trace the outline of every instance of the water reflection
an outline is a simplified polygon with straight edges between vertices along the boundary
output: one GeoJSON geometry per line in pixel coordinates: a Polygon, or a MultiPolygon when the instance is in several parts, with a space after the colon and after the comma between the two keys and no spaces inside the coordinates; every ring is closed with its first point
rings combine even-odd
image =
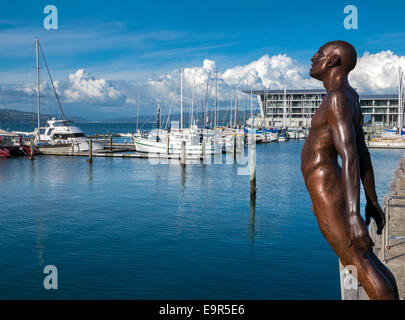
{"type": "Polygon", "coordinates": [[[255,223],[256,205],[256,196],[254,195],[253,194],[250,198],[250,218],[249,229],[250,243],[253,244],[255,235],[255,223]]]}
{"type": "Polygon", "coordinates": [[[93,183],[94,178],[93,173],[93,162],[88,162],[88,178],[89,188],[93,183]]]}
{"type": "Polygon", "coordinates": [[[186,182],[187,175],[186,171],[186,167],[187,166],[183,165],[181,166],[180,167],[180,171],[181,181],[182,191],[184,191],[186,182]]]}

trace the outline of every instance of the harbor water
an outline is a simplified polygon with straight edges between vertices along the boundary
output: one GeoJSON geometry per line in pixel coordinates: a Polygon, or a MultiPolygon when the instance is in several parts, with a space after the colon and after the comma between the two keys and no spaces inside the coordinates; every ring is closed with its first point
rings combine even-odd
{"type": "MultiPolygon", "coordinates": [[[[22,159],[0,159],[1,198],[0,217],[0,299],[7,299],[218,299],[340,299],[338,260],[321,233],[311,209],[312,205],[300,171],[300,154],[304,141],[291,141],[284,143],[257,144],[257,195],[255,212],[251,209],[249,195],[249,176],[237,174],[241,164],[194,164],[181,167],[177,159],[165,164],[155,164],[147,159],[95,158],[90,166],[84,157],[39,156],[33,161],[22,159]],[[47,264],[58,268],[58,290],[44,290],[43,282],[46,275],[42,272],[47,264]]],[[[375,170],[376,186],[380,201],[388,190],[389,184],[403,151],[397,150],[370,150],[375,170]]],[[[128,132],[133,125],[124,126],[105,124],[86,124],[81,127],[89,134],[111,132],[128,132]]],[[[362,193],[362,210],[364,213],[364,197],[362,193]]]]}

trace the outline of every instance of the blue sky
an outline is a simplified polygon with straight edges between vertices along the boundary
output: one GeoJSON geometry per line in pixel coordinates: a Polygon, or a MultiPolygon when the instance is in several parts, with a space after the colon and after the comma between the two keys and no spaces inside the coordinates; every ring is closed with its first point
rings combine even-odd
{"type": "MultiPolygon", "coordinates": [[[[39,37],[56,80],[64,81],[79,69],[83,69],[96,79],[104,79],[115,82],[122,90],[146,80],[170,73],[181,66],[186,67],[201,66],[205,58],[213,60],[217,69],[222,72],[234,67],[246,65],[266,55],[271,56],[285,54],[302,68],[309,66],[312,54],[325,42],[338,39],[352,42],[361,57],[366,51],[375,54],[389,49],[398,57],[405,56],[405,29],[403,21],[405,3],[400,1],[255,1],[115,1],[26,1],[3,1],[0,16],[0,85],[19,87],[34,81],[35,77],[32,68],[34,64],[34,36],[39,37]],[[359,13],[359,30],[346,30],[343,26],[343,8],[349,4],[356,5],[359,13]],[[43,9],[48,3],[58,7],[59,30],[44,30],[43,25],[43,9]]],[[[99,118],[133,115],[133,107],[125,103],[119,106],[108,105],[84,107],[86,100],[69,104],[73,114],[91,117],[97,109],[99,118]]],[[[135,98],[133,92],[126,92],[125,96],[135,98]]],[[[148,101],[152,107],[154,101],[148,101]]]]}

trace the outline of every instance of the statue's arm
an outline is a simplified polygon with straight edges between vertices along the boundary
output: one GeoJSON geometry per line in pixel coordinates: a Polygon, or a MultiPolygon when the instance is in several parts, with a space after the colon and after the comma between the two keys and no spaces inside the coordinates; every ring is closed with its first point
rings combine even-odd
{"type": "Polygon", "coordinates": [[[356,143],[356,136],[352,120],[353,111],[348,104],[348,99],[344,93],[337,91],[328,94],[328,109],[327,120],[332,136],[334,145],[342,160],[342,183],[347,213],[348,225],[351,241],[350,245],[352,244],[364,252],[368,252],[372,250],[373,243],[370,237],[365,223],[360,214],[360,175],[359,160],[356,143]]]}
{"type": "MultiPolygon", "coordinates": [[[[377,227],[377,233],[381,234],[386,222],[385,215],[378,202],[378,197],[375,188],[375,184],[374,173],[370,155],[365,141],[363,129],[360,123],[357,128],[356,137],[356,142],[359,158],[360,174],[365,193],[366,198],[367,202],[366,207],[366,222],[367,226],[370,222],[371,217],[376,221],[377,227]]],[[[360,120],[361,118],[361,109],[360,111],[360,120]]]]}

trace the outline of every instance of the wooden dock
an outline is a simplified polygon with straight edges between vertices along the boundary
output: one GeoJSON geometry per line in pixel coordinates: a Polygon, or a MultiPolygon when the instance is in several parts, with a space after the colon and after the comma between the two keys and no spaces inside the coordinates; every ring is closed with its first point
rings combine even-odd
{"type": "Polygon", "coordinates": [[[405,141],[394,141],[386,140],[382,140],[380,141],[367,141],[366,143],[368,148],[373,149],[405,149],[405,141]]]}
{"type": "MultiPolygon", "coordinates": [[[[370,225],[369,233],[375,244],[374,251],[381,261],[391,270],[395,277],[397,282],[400,300],[405,300],[405,154],[401,159],[398,168],[395,172],[390,186],[389,193],[383,198],[383,208],[386,214],[387,222],[382,235],[376,235],[376,225],[373,220],[370,225]]],[[[357,289],[345,289],[343,285],[344,269],[340,263],[341,289],[342,300],[368,300],[368,296],[360,285],[357,289]]]]}
{"type": "MultiPolygon", "coordinates": [[[[113,144],[111,150],[108,146],[103,150],[97,150],[92,152],[92,157],[102,157],[125,158],[164,159],[175,159],[180,160],[180,154],[168,154],[146,153],[136,152],[134,145],[128,144],[113,144]]],[[[89,151],[74,152],[69,148],[47,148],[40,148],[40,154],[48,156],[62,156],[85,157],[89,157],[89,151]]],[[[193,155],[187,155],[187,160],[203,160],[203,156],[193,155]]]]}

